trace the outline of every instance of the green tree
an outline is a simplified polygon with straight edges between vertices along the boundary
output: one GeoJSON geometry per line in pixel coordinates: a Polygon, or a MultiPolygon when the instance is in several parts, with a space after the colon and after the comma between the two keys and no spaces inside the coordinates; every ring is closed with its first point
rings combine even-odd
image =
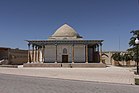
{"type": "Polygon", "coordinates": [[[139,47],[139,46],[135,44],[135,40],[138,36],[139,38],[139,30],[135,30],[130,32],[132,35],[132,37],[130,38],[129,45],[130,47],[127,51],[133,56],[132,59],[132,60],[137,61],[137,51],[138,51],[138,55],[139,57],[139,49],[136,47],[139,47]],[[138,50],[137,50],[137,49],[138,49],[138,50]]]}
{"type": "Polygon", "coordinates": [[[139,30],[135,30],[130,32],[133,36],[130,38],[129,45],[131,47],[135,46],[135,40],[137,36],[138,38],[139,34],[139,30]]]}
{"type": "Polygon", "coordinates": [[[126,66],[129,66],[130,64],[130,60],[132,60],[132,55],[127,53],[126,52],[123,56],[123,60],[126,62],[126,66]]]}
{"type": "Polygon", "coordinates": [[[119,65],[121,64],[118,62],[123,60],[122,54],[121,56],[120,53],[114,53],[112,56],[112,57],[114,61],[115,65],[119,65]]]}

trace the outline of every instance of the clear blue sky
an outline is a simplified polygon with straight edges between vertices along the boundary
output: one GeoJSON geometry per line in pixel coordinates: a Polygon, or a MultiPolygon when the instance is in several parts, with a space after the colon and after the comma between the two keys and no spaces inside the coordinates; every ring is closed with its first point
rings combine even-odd
{"type": "Polygon", "coordinates": [[[49,36],[53,34],[58,27],[65,23],[67,23],[73,27],[78,33],[84,37],[84,39],[100,39],[104,40],[103,46],[103,50],[125,50],[129,47],[128,43],[131,36],[130,31],[139,29],[139,7],[138,0],[0,0],[0,47],[5,47],[16,48],[27,49],[27,42],[23,41],[26,40],[43,39],[43,40],[48,38],[49,36]],[[120,44],[119,43],[120,40],[120,44]]]}

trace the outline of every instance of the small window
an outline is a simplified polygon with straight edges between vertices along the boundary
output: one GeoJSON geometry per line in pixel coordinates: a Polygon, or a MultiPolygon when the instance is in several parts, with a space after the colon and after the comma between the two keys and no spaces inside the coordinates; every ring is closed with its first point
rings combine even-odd
{"type": "Polygon", "coordinates": [[[63,50],[63,54],[67,54],[67,49],[65,47],[63,50]]]}

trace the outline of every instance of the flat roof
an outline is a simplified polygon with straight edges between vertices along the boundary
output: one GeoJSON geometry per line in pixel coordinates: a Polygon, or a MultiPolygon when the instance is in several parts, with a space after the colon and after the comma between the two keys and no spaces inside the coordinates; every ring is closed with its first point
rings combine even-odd
{"type": "Polygon", "coordinates": [[[29,44],[39,45],[40,46],[45,45],[58,44],[91,44],[92,45],[96,44],[100,44],[104,41],[102,40],[27,40],[25,41],[29,42],[29,44]]]}

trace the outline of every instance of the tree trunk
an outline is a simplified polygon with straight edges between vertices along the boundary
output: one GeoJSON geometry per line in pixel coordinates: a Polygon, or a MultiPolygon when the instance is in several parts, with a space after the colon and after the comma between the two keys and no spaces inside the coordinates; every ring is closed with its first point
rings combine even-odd
{"type": "Polygon", "coordinates": [[[126,64],[126,66],[130,66],[130,61],[127,61],[126,64]]]}
{"type": "Polygon", "coordinates": [[[119,62],[118,61],[114,61],[114,64],[115,66],[119,66],[119,62]]]}

